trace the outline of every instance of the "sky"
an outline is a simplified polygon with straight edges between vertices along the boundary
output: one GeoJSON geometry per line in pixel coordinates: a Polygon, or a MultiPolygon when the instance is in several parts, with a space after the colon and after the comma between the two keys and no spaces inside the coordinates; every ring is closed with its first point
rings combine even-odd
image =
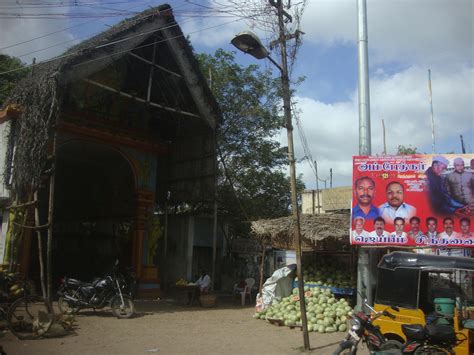
{"type": "MultiPolygon", "coordinates": [[[[468,154],[474,150],[474,4],[473,0],[367,0],[371,129],[372,155],[383,153],[382,118],[385,122],[387,154],[395,154],[399,145],[414,147],[421,153],[432,154],[430,99],[428,85],[428,69],[431,72],[433,113],[435,124],[436,153],[461,153],[461,134],[468,154]]],[[[352,176],[352,156],[359,154],[358,118],[357,0],[307,0],[301,20],[300,30],[304,32],[303,41],[293,65],[292,80],[305,76],[304,82],[295,87],[294,103],[301,125],[295,125],[295,155],[297,159],[297,174],[302,174],[307,188],[316,188],[316,176],[305,158],[298,127],[304,132],[312,159],[317,161],[320,180],[319,187],[330,186],[329,171],[333,170],[333,187],[350,185],[352,176]]],[[[18,56],[26,63],[31,63],[33,56],[39,62],[62,53],[69,47],[105,30],[124,18],[164,2],[153,0],[1,0],[0,5],[0,53],[18,56]]],[[[169,0],[179,24],[197,52],[212,53],[219,48],[235,50],[229,43],[236,33],[245,30],[255,31],[266,45],[275,37],[242,15],[242,9],[252,10],[247,0],[169,0]]],[[[268,61],[259,61],[240,52],[234,57],[240,65],[258,64],[265,68],[273,67],[268,61]]],[[[275,138],[286,146],[286,131],[282,130],[275,138]]],[[[293,0],[291,4],[296,6],[302,2],[293,0]]]]}

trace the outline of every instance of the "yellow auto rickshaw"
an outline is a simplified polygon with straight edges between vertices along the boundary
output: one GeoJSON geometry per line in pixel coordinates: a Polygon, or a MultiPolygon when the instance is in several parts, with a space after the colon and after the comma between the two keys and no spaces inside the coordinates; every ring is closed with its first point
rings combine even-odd
{"type": "Polygon", "coordinates": [[[474,270],[474,259],[462,257],[454,257],[409,253],[411,252],[393,252],[384,256],[378,264],[377,287],[374,305],[375,310],[382,311],[391,306],[390,312],[397,317],[393,319],[383,316],[373,323],[378,325],[386,338],[405,342],[406,338],[402,330],[402,324],[435,324],[452,325],[459,343],[454,348],[456,355],[469,355],[474,353],[472,344],[474,324],[473,280],[474,270]]]}

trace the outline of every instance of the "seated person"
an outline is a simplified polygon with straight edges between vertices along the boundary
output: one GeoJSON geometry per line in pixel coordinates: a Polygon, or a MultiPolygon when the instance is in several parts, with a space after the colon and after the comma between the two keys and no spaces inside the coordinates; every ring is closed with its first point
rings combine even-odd
{"type": "Polygon", "coordinates": [[[211,285],[211,279],[204,269],[201,269],[200,271],[200,275],[201,275],[197,281],[196,280],[195,284],[199,288],[200,293],[208,293],[211,285]]]}

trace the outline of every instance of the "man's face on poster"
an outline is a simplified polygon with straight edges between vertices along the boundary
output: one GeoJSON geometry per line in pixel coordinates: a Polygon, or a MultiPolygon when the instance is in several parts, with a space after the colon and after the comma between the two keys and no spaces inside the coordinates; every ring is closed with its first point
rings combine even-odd
{"type": "Polygon", "coordinates": [[[441,162],[437,162],[433,164],[433,172],[437,175],[441,175],[441,174],[447,167],[447,165],[441,162]]]}
{"type": "Polygon", "coordinates": [[[363,230],[364,222],[364,220],[360,218],[359,218],[355,220],[355,230],[359,233],[363,230]]]}
{"type": "Polygon", "coordinates": [[[462,221],[461,222],[460,227],[462,234],[469,234],[470,232],[470,223],[468,221],[464,220],[462,221]]]}
{"type": "Polygon", "coordinates": [[[454,224],[452,220],[449,219],[444,221],[444,228],[445,232],[450,233],[452,233],[454,228],[454,224]]]}
{"type": "Polygon", "coordinates": [[[415,219],[410,222],[411,231],[415,233],[418,233],[420,228],[419,223],[419,221],[415,219]]]}
{"type": "Polygon", "coordinates": [[[382,221],[375,221],[374,226],[374,227],[378,236],[382,235],[384,230],[384,222],[382,221]]]}
{"type": "Polygon", "coordinates": [[[399,183],[392,183],[387,187],[386,194],[387,200],[390,206],[394,208],[398,208],[403,202],[404,194],[403,186],[399,183]]]}
{"type": "Polygon", "coordinates": [[[400,219],[398,219],[394,222],[395,228],[395,232],[396,230],[397,234],[401,234],[403,231],[405,223],[404,220],[400,219]]]}
{"type": "Polygon", "coordinates": [[[463,173],[464,171],[464,162],[455,162],[454,165],[454,170],[459,173],[463,173]]]}
{"type": "Polygon", "coordinates": [[[359,180],[356,187],[356,191],[355,191],[358,202],[359,205],[366,206],[370,205],[373,199],[375,192],[375,187],[370,179],[362,179],[360,180],[359,180]]]}
{"type": "Polygon", "coordinates": [[[429,220],[427,223],[427,228],[429,232],[434,233],[436,232],[437,228],[437,222],[434,220],[429,220]]]}

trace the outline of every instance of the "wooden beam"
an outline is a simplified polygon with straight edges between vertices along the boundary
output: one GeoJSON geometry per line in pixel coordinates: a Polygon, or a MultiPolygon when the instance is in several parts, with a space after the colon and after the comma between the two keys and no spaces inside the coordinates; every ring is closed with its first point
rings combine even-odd
{"type": "Polygon", "coordinates": [[[130,94],[123,92],[119,90],[97,82],[89,79],[81,79],[84,81],[91,84],[99,87],[108,91],[110,91],[139,102],[155,107],[168,111],[181,114],[192,117],[201,118],[199,115],[190,112],[184,111],[166,106],[162,105],[152,102],[148,102],[144,99],[136,97],[130,94]]]}
{"type": "Polygon", "coordinates": [[[179,78],[180,78],[183,76],[166,68],[144,58],[132,52],[129,52],[130,55],[138,59],[155,67],[163,71],[173,75],[179,78]]]}
{"type": "Polygon", "coordinates": [[[102,143],[106,143],[124,145],[138,150],[145,151],[158,155],[163,155],[168,153],[168,145],[161,143],[155,143],[143,140],[134,139],[134,138],[126,135],[111,131],[107,131],[103,129],[83,126],[83,125],[63,121],[58,124],[58,131],[70,133],[91,139],[102,143]]]}

